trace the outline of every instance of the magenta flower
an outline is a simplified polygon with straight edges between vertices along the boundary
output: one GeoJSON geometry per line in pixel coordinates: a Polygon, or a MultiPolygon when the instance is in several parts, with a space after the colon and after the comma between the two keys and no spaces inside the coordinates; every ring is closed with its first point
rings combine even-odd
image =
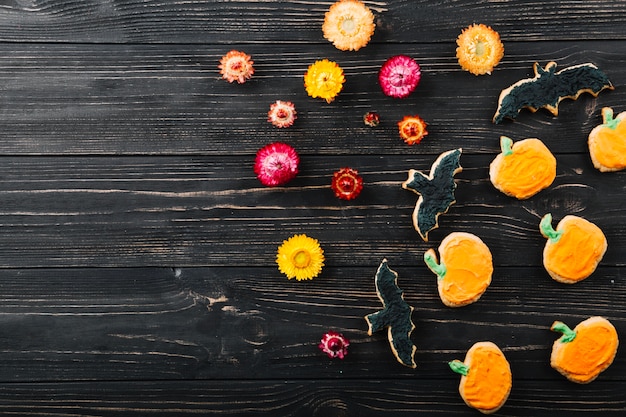
{"type": "Polygon", "coordinates": [[[404,55],[398,55],[390,58],[383,64],[379,72],[379,82],[385,95],[397,98],[404,98],[409,96],[419,84],[421,77],[420,65],[411,57],[404,55]]]}
{"type": "Polygon", "coordinates": [[[339,333],[332,331],[328,331],[323,337],[318,347],[324,352],[331,358],[337,357],[343,359],[347,353],[347,349],[349,345],[349,340],[339,333]]]}
{"type": "Polygon", "coordinates": [[[284,185],[295,177],[298,172],[299,156],[293,147],[284,143],[278,142],[274,142],[258,150],[254,167],[254,171],[262,184],[270,187],[284,185]]]}

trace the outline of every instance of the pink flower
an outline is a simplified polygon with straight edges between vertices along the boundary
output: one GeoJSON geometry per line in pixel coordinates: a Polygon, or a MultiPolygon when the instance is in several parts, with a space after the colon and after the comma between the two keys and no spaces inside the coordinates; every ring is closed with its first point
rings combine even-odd
{"type": "Polygon", "coordinates": [[[332,331],[328,331],[323,337],[318,347],[327,354],[329,358],[333,358],[337,357],[343,359],[347,353],[347,349],[349,345],[349,340],[339,333],[332,331]]]}
{"type": "Polygon", "coordinates": [[[405,55],[398,55],[390,58],[383,64],[379,72],[379,82],[385,95],[397,98],[407,98],[420,82],[421,76],[420,65],[412,58],[405,55]]]}
{"type": "Polygon", "coordinates": [[[284,185],[295,177],[298,172],[299,156],[293,147],[284,143],[278,142],[274,142],[258,150],[254,167],[254,171],[262,184],[270,187],[284,185]]]}
{"type": "Polygon", "coordinates": [[[296,114],[295,106],[292,102],[286,101],[277,100],[275,103],[271,104],[267,120],[277,127],[282,128],[288,127],[292,125],[297,117],[296,114]]]}

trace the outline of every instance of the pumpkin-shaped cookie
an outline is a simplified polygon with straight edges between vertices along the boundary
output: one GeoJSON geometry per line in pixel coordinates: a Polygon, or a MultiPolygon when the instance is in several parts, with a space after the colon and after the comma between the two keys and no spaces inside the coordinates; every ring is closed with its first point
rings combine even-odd
{"type": "Polygon", "coordinates": [[[437,255],[433,249],[429,249],[424,255],[425,264],[438,276],[438,291],[441,299],[444,304],[451,307],[465,306],[478,300],[490,284],[493,271],[492,255],[489,249],[480,238],[472,234],[463,232],[453,232],[443,239],[438,249],[441,259],[440,263],[437,263],[437,255]]]}
{"type": "Polygon", "coordinates": [[[615,357],[619,342],[616,329],[608,320],[602,317],[592,317],[580,323],[572,330],[562,322],[557,321],[551,326],[551,330],[563,333],[561,337],[554,342],[551,357],[551,366],[571,381],[583,384],[591,382],[602,372],[610,366],[615,357]]]}
{"type": "Polygon", "coordinates": [[[565,216],[558,224],[556,230],[552,227],[552,216],[548,213],[542,219],[540,223],[540,231],[547,240],[543,253],[543,265],[552,278],[559,282],[571,284],[581,281],[592,274],[606,251],[608,245],[602,230],[594,224],[580,217],[571,215],[565,216]]]}
{"type": "Polygon", "coordinates": [[[613,110],[608,107],[602,108],[603,124],[597,126],[589,133],[588,141],[589,151],[594,167],[603,172],[618,171],[626,168],[626,112],[619,113],[616,117],[613,117],[613,110]]]}
{"type": "Polygon", "coordinates": [[[503,193],[521,200],[532,196],[551,185],[556,176],[556,159],[540,139],[532,138],[524,139],[513,144],[512,139],[502,135],[500,143],[502,152],[490,163],[490,179],[493,185],[503,193]]]}
{"type": "Polygon", "coordinates": [[[456,360],[448,363],[453,371],[462,375],[459,387],[459,393],[467,405],[485,414],[494,413],[502,407],[508,398],[512,385],[512,375],[509,363],[498,346],[491,342],[478,342],[469,349],[463,362],[456,360]]]}

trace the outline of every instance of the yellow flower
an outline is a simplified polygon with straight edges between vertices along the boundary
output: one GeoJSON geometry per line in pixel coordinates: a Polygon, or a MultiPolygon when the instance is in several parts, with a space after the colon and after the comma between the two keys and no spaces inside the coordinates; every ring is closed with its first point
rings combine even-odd
{"type": "Polygon", "coordinates": [[[288,279],[296,278],[296,280],[310,280],[317,276],[321,271],[325,260],[322,249],[316,239],[308,237],[304,234],[293,236],[284,242],[278,249],[276,261],[280,272],[284,273],[288,279]]]}
{"type": "Polygon", "coordinates": [[[457,39],[457,46],[456,53],[458,61],[462,68],[475,75],[490,74],[493,69],[500,61],[504,55],[504,48],[501,42],[499,34],[490,27],[483,24],[473,24],[463,30],[457,39]]]}
{"type": "Polygon", "coordinates": [[[326,13],[322,29],[325,38],[334,44],[335,47],[343,51],[350,50],[356,51],[362,47],[366,46],[374,32],[375,27],[374,16],[370,9],[361,2],[357,0],[340,0],[333,4],[326,13]]]}
{"type": "Polygon", "coordinates": [[[342,89],[345,80],[342,68],[335,62],[324,59],[309,66],[304,78],[304,85],[308,95],[314,98],[323,98],[329,103],[333,101],[336,96],[342,89]]]}

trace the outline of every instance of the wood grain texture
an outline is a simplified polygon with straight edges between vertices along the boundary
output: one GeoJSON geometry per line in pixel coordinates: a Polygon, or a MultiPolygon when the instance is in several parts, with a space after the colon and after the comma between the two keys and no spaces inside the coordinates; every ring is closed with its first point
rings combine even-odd
{"type": "MultiPolygon", "coordinates": [[[[428,382],[417,380],[398,381],[393,379],[363,380],[342,378],[333,380],[285,380],[235,381],[229,380],[133,383],[100,383],[96,392],[92,383],[0,385],[0,413],[27,417],[44,416],[96,416],[100,417],[169,415],[244,416],[278,416],[329,417],[350,416],[377,417],[381,415],[406,416],[423,415],[476,416],[477,412],[466,407],[456,391],[458,382],[437,380],[428,382]]],[[[515,387],[505,407],[500,410],[498,416],[548,417],[560,414],[579,417],[586,416],[597,410],[604,416],[622,416],[626,407],[626,400],[618,385],[598,382],[584,388],[556,383],[548,389],[540,389],[535,381],[514,381],[515,387]]]]}
{"type": "Polygon", "coordinates": [[[561,104],[558,118],[543,110],[535,114],[524,110],[516,120],[495,125],[491,122],[501,90],[532,74],[533,62],[557,61],[559,68],[591,61],[605,71],[615,86],[626,84],[626,43],[619,41],[578,41],[551,43],[506,43],[506,56],[491,76],[477,77],[461,70],[455,59],[455,42],[370,45],[367,50],[349,54],[336,50],[331,44],[308,49],[292,45],[269,45],[191,46],[46,44],[40,45],[0,45],[0,81],[3,86],[0,100],[3,128],[0,134],[0,155],[136,155],[140,154],[179,155],[250,155],[267,142],[277,140],[292,142],[303,153],[322,155],[370,155],[438,154],[448,149],[463,147],[466,153],[493,153],[498,151],[498,137],[504,133],[515,139],[539,137],[547,142],[554,153],[586,152],[586,140],[590,131],[602,121],[600,109],[610,105],[620,112],[626,99],[624,89],[603,92],[597,99],[586,93],[576,101],[566,100],[561,104]],[[377,74],[382,63],[393,54],[410,54],[422,65],[423,77],[415,93],[403,101],[386,97],[378,85],[377,74]],[[310,64],[324,58],[336,60],[343,67],[347,79],[344,89],[332,104],[308,97],[303,85],[303,75],[310,64]],[[231,47],[245,50],[254,58],[256,71],[254,78],[242,85],[233,85],[221,79],[217,66],[220,59],[231,47]],[[409,147],[399,138],[397,122],[409,114],[419,114],[428,122],[429,135],[419,146],[409,147]],[[295,103],[298,113],[296,123],[288,129],[277,129],[267,122],[268,107],[277,100],[289,100],[295,103]],[[380,113],[382,122],[375,130],[362,124],[362,116],[371,109],[380,113]]]}
{"type": "MultiPolygon", "coordinates": [[[[320,28],[325,14],[333,1],[277,1],[259,0],[223,1],[201,0],[165,2],[134,0],[92,0],[86,1],[58,0],[1,0],[0,40],[14,42],[143,43],[211,43],[230,44],[238,42],[272,44],[278,42],[325,44],[320,28]]],[[[626,35],[615,28],[623,27],[626,22],[626,13],[623,1],[597,0],[583,2],[576,0],[561,1],[557,4],[548,4],[531,0],[515,1],[463,0],[446,2],[442,1],[418,4],[410,0],[365,2],[376,14],[378,26],[373,42],[453,41],[463,27],[480,20],[492,25],[508,40],[578,40],[583,29],[587,39],[624,39],[626,35]],[[525,24],[518,25],[521,18],[525,24]]]]}
{"type": "Polygon", "coordinates": [[[163,266],[239,265],[254,266],[273,265],[277,247],[292,234],[305,233],[320,240],[327,256],[327,264],[333,266],[370,264],[382,256],[393,256],[398,264],[421,263],[421,255],[452,231],[467,231],[479,235],[492,250],[498,265],[530,266],[540,264],[545,240],[539,232],[539,220],[550,211],[556,222],[568,214],[576,214],[598,224],[607,236],[610,245],[602,264],[624,266],[623,251],[626,246],[623,200],[614,196],[624,192],[624,173],[603,174],[595,170],[587,154],[558,155],[557,178],[551,187],[529,200],[519,201],[497,191],[488,180],[488,167],[493,155],[465,155],[461,156],[462,172],[455,176],[457,182],[456,201],[440,219],[440,227],[431,232],[428,242],[423,242],[412,226],[411,215],[419,195],[401,188],[410,168],[428,171],[435,159],[433,155],[384,157],[303,156],[300,175],[286,187],[271,188],[263,187],[252,172],[253,157],[164,157],[4,158],[0,171],[0,198],[4,202],[0,211],[0,263],[3,267],[163,266]],[[365,183],[364,190],[358,199],[348,202],[335,198],[330,188],[333,171],[348,164],[362,173],[365,183]]]}
{"type": "MultiPolygon", "coordinates": [[[[567,386],[567,381],[548,365],[552,344],[560,335],[550,331],[551,323],[557,319],[573,326],[591,315],[605,315],[621,334],[626,330],[626,279],[620,268],[602,266],[596,275],[572,287],[552,281],[540,268],[495,268],[493,283],[477,303],[461,309],[445,307],[437,295],[436,278],[424,265],[396,266],[390,256],[390,267],[396,271],[407,302],[415,308],[412,316],[416,329],[411,336],[416,347],[417,370],[401,366],[392,355],[385,330],[368,337],[365,316],[382,308],[373,284],[378,261],[369,266],[330,268],[312,282],[289,281],[274,268],[135,268],[25,269],[0,271],[0,325],[3,329],[0,345],[3,366],[0,374],[4,382],[86,381],[215,380],[278,380],[299,378],[321,380],[348,378],[364,380],[389,379],[427,381],[458,381],[446,363],[461,358],[474,342],[486,339],[498,344],[510,361],[515,380],[567,386]],[[324,333],[331,328],[343,332],[351,341],[349,355],[344,361],[328,359],[316,346],[324,333]]],[[[626,358],[618,354],[613,365],[602,374],[601,381],[622,384],[626,358]]]]}
{"type": "Polygon", "coordinates": [[[587,134],[601,122],[601,107],[623,111],[626,101],[626,2],[606,0],[546,2],[530,1],[366,1],[376,14],[377,30],[369,45],[356,53],[339,51],[323,38],[320,25],[331,1],[0,0],[0,415],[39,416],[151,416],[160,415],[293,416],[475,416],[458,395],[459,376],[448,370],[447,361],[463,358],[472,343],[489,339],[501,347],[511,364],[514,380],[510,398],[497,416],[622,416],[626,410],[626,358],[619,350],[614,363],[592,384],[581,386],[569,382],[549,366],[550,348],[558,335],[548,329],[555,319],[573,326],[594,314],[609,318],[621,336],[626,334],[625,213],[626,172],[603,174],[593,168],[586,146],[587,134]],[[532,64],[556,61],[559,68],[591,61],[606,73],[616,89],[561,102],[560,114],[522,112],[515,121],[491,124],[500,90],[532,74],[532,64]],[[437,295],[436,278],[423,262],[423,253],[454,231],[474,232],[492,249],[495,269],[492,284],[477,303],[458,309],[446,308],[437,295]],[[569,213],[585,217],[602,228],[610,245],[596,273],[576,285],[558,284],[540,266],[544,239],[537,228],[541,217],[550,211],[556,221],[569,213]],[[557,178],[550,188],[521,202],[499,193],[488,180],[488,165],[498,152],[501,134],[516,140],[540,137],[557,157],[557,178]],[[364,316],[382,308],[374,288],[374,274],[383,257],[399,275],[399,284],[414,312],[417,370],[401,366],[392,355],[385,331],[368,336],[364,316]],[[401,188],[410,168],[427,172],[438,154],[463,147],[456,201],[424,243],[410,222],[417,195],[401,188]],[[490,24],[502,35],[506,55],[491,76],[476,77],[461,70],[455,57],[455,39],[463,27],[475,22],[490,24]],[[321,275],[310,282],[288,281],[278,270],[274,260],[280,242],[299,232],[319,239],[327,260],[321,275]],[[257,149],[278,139],[292,144],[301,155],[300,175],[285,187],[266,188],[255,178],[252,167],[257,149]],[[422,66],[422,81],[415,93],[403,101],[383,96],[376,78],[383,61],[395,54],[411,54],[422,66]],[[347,74],[344,89],[332,104],[306,96],[302,75],[315,59],[337,60],[347,74]],[[249,53],[255,62],[255,77],[241,86],[222,81],[217,66],[221,56],[233,48],[249,53]],[[337,200],[329,189],[332,173],[345,165],[359,170],[366,186],[355,201],[337,200]],[[407,114],[420,114],[428,123],[429,135],[417,146],[408,147],[398,137],[397,122],[407,114]],[[325,331],[341,330],[352,342],[344,361],[328,359],[316,346],[325,331]],[[269,105],[277,99],[294,101],[299,113],[295,125],[278,130],[266,121],[269,105]],[[379,111],[383,123],[373,130],[362,123],[364,112],[379,111]]]}

